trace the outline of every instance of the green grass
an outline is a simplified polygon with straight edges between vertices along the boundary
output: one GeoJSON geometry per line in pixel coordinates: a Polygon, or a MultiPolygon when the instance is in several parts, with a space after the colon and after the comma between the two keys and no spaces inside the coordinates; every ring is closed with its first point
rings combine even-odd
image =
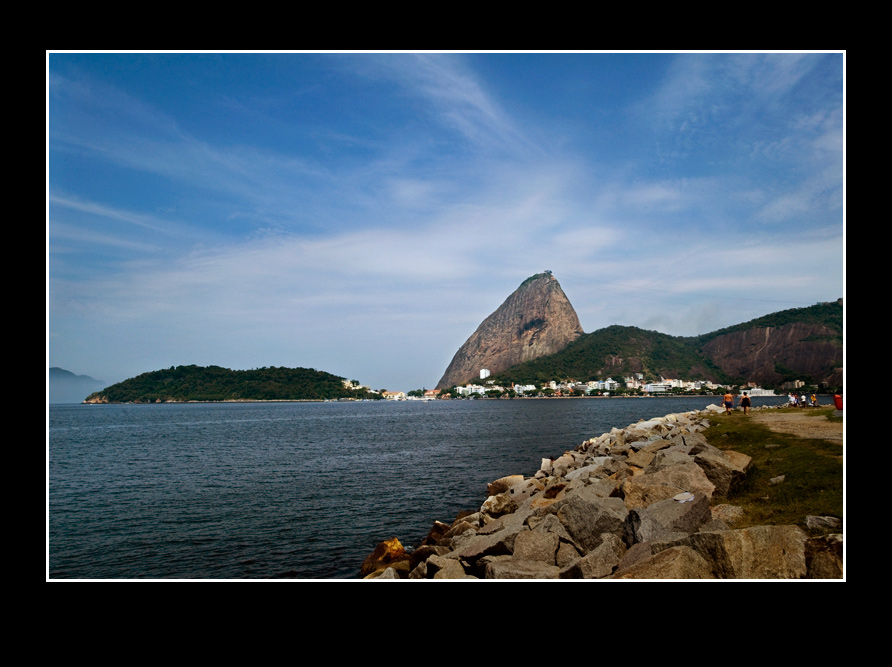
{"type": "MultiPolygon", "coordinates": [[[[734,527],[761,525],[784,525],[795,524],[805,528],[804,522],[807,515],[843,517],[843,448],[841,444],[822,440],[807,439],[773,431],[738,412],[709,418],[714,425],[704,433],[711,444],[721,449],[734,450],[750,456],[753,460],[744,485],[733,493],[725,502],[743,507],[747,514],[744,522],[734,527]],[[773,485],[769,480],[782,475],[785,481],[773,485]]],[[[815,418],[828,417],[838,422],[843,418],[832,418],[833,409],[817,409],[808,413],[815,418]]]]}

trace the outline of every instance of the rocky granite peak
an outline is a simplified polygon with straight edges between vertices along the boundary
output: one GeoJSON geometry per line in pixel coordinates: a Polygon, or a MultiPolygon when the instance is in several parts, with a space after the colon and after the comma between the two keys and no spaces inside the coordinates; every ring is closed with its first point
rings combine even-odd
{"type": "Polygon", "coordinates": [[[556,278],[549,271],[529,277],[512,293],[498,309],[485,319],[456,353],[437,386],[441,389],[464,384],[479,377],[480,370],[485,368],[495,374],[516,364],[559,352],[584,333],[577,315],[556,278]]]}

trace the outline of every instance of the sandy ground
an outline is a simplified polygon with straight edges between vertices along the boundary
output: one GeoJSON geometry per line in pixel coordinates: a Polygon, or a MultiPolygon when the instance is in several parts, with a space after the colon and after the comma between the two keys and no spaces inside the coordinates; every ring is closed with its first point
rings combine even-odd
{"type": "Polygon", "coordinates": [[[820,417],[812,415],[807,407],[800,412],[792,413],[778,413],[774,411],[753,411],[750,416],[757,422],[764,424],[774,431],[791,434],[805,438],[821,439],[836,442],[843,443],[843,423],[830,421],[825,417],[820,417]]]}

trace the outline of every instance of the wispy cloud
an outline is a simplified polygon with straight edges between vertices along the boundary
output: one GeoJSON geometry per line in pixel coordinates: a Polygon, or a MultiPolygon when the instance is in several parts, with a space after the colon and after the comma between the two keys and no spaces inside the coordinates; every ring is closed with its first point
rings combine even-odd
{"type": "Polygon", "coordinates": [[[379,62],[382,70],[402,85],[406,93],[419,99],[425,112],[445,126],[456,132],[477,149],[498,150],[514,154],[531,150],[533,146],[522,131],[492,95],[487,92],[475,74],[466,67],[462,59],[457,56],[415,55],[407,58],[393,56],[382,58],[379,62]]]}
{"type": "MultiPolygon", "coordinates": [[[[201,90],[176,85],[176,99],[164,96],[165,69],[154,70],[161,86],[146,87],[88,63],[69,67],[64,57],[49,71],[49,335],[53,364],[110,379],[176,363],[308,365],[403,389],[435,382],[458,345],[526,276],[548,268],[556,272],[588,331],[615,323],[653,327],[675,334],[700,333],[790,305],[836,297],[841,280],[843,119],[836,61],[811,56],[693,54],[659,58],[655,86],[642,87],[617,73],[625,94],[614,104],[606,87],[597,88],[597,104],[577,87],[565,98],[522,94],[535,108],[520,118],[498,93],[518,77],[503,77],[497,86],[463,54],[341,54],[241,61],[235,73],[259,65],[256,78],[235,80],[199,60],[179,63],[201,90]],[[612,134],[630,137],[630,146],[612,140],[612,134]]],[[[509,56],[490,66],[511,66],[509,56]]]]}

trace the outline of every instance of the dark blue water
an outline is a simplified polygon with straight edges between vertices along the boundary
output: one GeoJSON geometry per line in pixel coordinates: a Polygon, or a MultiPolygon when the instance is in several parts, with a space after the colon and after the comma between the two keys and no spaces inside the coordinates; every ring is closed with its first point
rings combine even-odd
{"type": "MultiPolygon", "coordinates": [[[[543,457],[556,456],[601,433],[647,418],[704,407],[718,397],[683,398],[327,403],[285,403],[50,406],[48,430],[48,577],[85,579],[160,578],[356,578],[361,563],[379,541],[396,535],[408,548],[423,540],[434,520],[450,522],[460,510],[478,510],[488,482],[508,474],[534,474],[543,457]]],[[[784,403],[785,397],[754,399],[755,405],[784,403]]]]}

